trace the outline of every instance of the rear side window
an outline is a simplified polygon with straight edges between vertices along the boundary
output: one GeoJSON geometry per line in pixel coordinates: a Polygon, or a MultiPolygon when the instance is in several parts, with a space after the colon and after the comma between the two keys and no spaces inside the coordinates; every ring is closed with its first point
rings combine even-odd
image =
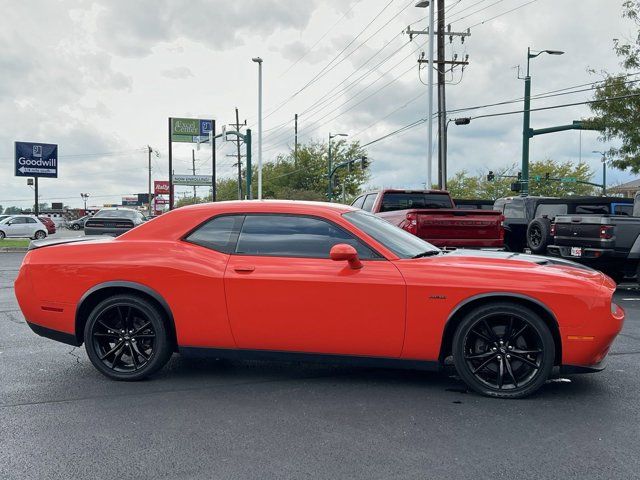
{"type": "Polygon", "coordinates": [[[567,204],[539,204],[536,209],[535,218],[546,217],[552,219],[559,215],[563,215],[567,214],[568,210],[567,204]]]}
{"type": "Polygon", "coordinates": [[[454,208],[448,195],[443,194],[421,193],[400,193],[389,192],[384,194],[380,211],[384,212],[408,209],[450,208],[454,208]]]}
{"type": "Polygon", "coordinates": [[[506,219],[525,219],[524,202],[516,202],[512,201],[504,204],[504,211],[503,213],[506,219]]]}
{"type": "Polygon", "coordinates": [[[363,210],[371,212],[372,209],[375,202],[375,201],[377,194],[373,193],[375,194],[371,194],[367,195],[365,199],[362,207],[361,207],[363,210]]]}
{"type": "Polygon", "coordinates": [[[222,216],[213,218],[202,225],[189,235],[185,240],[192,243],[224,253],[233,253],[237,238],[237,233],[242,222],[243,216],[234,215],[232,216],[222,216]]]}
{"type": "Polygon", "coordinates": [[[35,219],[31,218],[26,218],[25,221],[25,223],[34,223],[34,224],[38,222],[35,219]]]}
{"type": "Polygon", "coordinates": [[[329,258],[330,249],[336,244],[343,243],[352,245],[357,251],[361,259],[380,258],[373,251],[349,233],[333,224],[323,220],[310,217],[290,215],[247,215],[243,223],[235,253],[249,255],[292,257],[329,258]]]}
{"type": "Polygon", "coordinates": [[[633,214],[633,204],[628,204],[626,205],[615,205],[614,208],[614,213],[617,215],[621,215],[632,216],[633,214]]]}
{"type": "Polygon", "coordinates": [[[603,204],[597,204],[592,205],[577,205],[575,208],[575,214],[588,214],[605,215],[610,213],[609,205],[603,204]]]}
{"type": "Polygon", "coordinates": [[[352,204],[353,207],[361,209],[363,205],[365,197],[364,195],[361,196],[357,198],[356,198],[352,204]]]}

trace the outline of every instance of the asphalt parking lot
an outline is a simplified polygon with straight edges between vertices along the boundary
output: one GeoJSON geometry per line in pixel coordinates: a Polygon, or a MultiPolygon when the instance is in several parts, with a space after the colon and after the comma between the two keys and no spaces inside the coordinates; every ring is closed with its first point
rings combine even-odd
{"type": "Polygon", "coordinates": [[[628,479],[640,477],[640,292],[621,290],[615,296],[627,312],[627,322],[610,355],[608,367],[603,373],[571,377],[548,383],[541,392],[525,400],[501,401],[467,393],[461,382],[446,374],[275,363],[195,361],[175,355],[169,365],[151,380],[137,383],[109,382],[91,366],[82,348],[77,349],[35,336],[24,322],[13,293],[13,283],[23,254],[0,254],[0,479],[50,479],[209,478],[238,479],[293,478],[433,479],[532,478],[628,479]]]}

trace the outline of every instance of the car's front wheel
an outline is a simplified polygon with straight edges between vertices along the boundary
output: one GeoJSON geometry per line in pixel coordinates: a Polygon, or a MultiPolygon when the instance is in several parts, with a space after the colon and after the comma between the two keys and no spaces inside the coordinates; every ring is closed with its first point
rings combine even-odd
{"type": "Polygon", "coordinates": [[[118,380],[140,380],[154,373],[165,365],[172,353],[171,345],[161,313],[154,304],[136,295],[120,294],[106,299],[99,303],[89,315],[84,334],[85,347],[90,360],[99,371],[110,378],[118,380]]]}
{"type": "Polygon", "coordinates": [[[80,225],[78,224],[72,224],[72,229],[78,231],[76,230],[80,230],[80,225]]]}
{"type": "Polygon", "coordinates": [[[555,344],[548,326],[535,312],[521,305],[503,302],[483,305],[467,314],[458,326],[453,339],[453,354],[454,364],[459,375],[468,386],[477,392],[489,396],[503,398],[520,398],[531,394],[540,388],[548,378],[553,367],[555,354],[555,344]]]}

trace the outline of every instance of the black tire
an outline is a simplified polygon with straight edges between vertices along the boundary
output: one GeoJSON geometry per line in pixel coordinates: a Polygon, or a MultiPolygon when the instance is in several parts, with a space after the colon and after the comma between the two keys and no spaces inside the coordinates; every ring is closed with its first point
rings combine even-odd
{"type": "Polygon", "coordinates": [[[550,376],[555,360],[555,346],[552,334],[543,320],[532,310],[514,303],[500,302],[481,306],[467,314],[459,325],[454,335],[452,348],[454,364],[459,376],[471,389],[485,396],[509,399],[526,397],[539,389],[550,376]]]}
{"type": "Polygon", "coordinates": [[[72,224],[72,229],[77,231],[80,230],[80,225],[76,223],[77,224],[72,224]]]}
{"type": "Polygon", "coordinates": [[[531,252],[537,254],[545,254],[547,247],[552,240],[550,232],[551,232],[551,221],[547,218],[537,218],[532,220],[528,226],[526,235],[527,245],[531,252]]]}
{"type": "Polygon", "coordinates": [[[6,236],[4,232],[2,231],[0,231],[0,240],[3,240],[5,237],[6,236]]]}
{"type": "Polygon", "coordinates": [[[39,230],[35,232],[34,239],[39,240],[45,239],[47,235],[45,231],[39,230]]]}
{"type": "Polygon", "coordinates": [[[84,336],[85,348],[90,360],[97,370],[111,379],[127,381],[141,380],[155,373],[167,363],[173,351],[162,314],[154,304],[136,295],[120,294],[108,298],[99,303],[90,314],[85,327],[84,336]]]}

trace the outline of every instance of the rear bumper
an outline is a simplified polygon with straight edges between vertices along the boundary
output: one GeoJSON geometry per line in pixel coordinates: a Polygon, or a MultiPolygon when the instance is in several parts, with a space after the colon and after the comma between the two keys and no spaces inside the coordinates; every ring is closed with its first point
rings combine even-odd
{"type": "Polygon", "coordinates": [[[610,259],[613,258],[624,258],[625,255],[619,253],[612,249],[598,248],[582,247],[582,255],[579,257],[571,255],[571,246],[548,245],[547,250],[550,255],[551,255],[574,260],[578,260],[582,259],[587,260],[598,260],[604,258],[610,259]]]}
{"type": "Polygon", "coordinates": [[[134,227],[128,228],[103,228],[89,227],[85,226],[84,231],[85,235],[103,235],[118,236],[128,231],[134,227]]]}

